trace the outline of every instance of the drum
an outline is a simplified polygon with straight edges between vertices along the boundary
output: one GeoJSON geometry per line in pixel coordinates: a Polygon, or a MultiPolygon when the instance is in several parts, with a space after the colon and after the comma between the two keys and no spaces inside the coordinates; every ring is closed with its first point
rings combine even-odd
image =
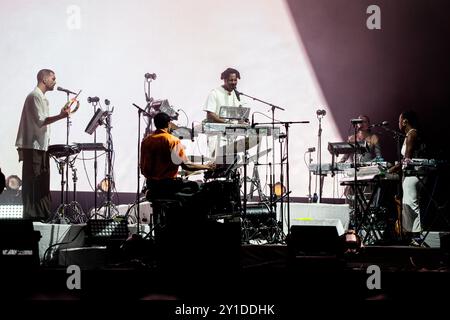
{"type": "Polygon", "coordinates": [[[77,154],[81,151],[79,149],[77,146],[61,144],[57,144],[53,145],[48,146],[48,154],[53,157],[57,158],[61,158],[77,154]]]}
{"type": "Polygon", "coordinates": [[[192,135],[191,129],[184,127],[179,127],[172,131],[172,135],[173,135],[180,139],[191,139],[191,133],[192,135]]]}
{"type": "Polygon", "coordinates": [[[238,180],[215,180],[204,183],[201,191],[202,195],[202,199],[209,215],[231,215],[238,214],[241,208],[241,204],[239,182],[238,180]]]}

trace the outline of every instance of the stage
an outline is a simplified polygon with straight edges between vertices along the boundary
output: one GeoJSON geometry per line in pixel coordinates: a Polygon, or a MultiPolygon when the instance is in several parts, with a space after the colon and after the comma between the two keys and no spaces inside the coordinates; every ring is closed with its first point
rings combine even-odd
{"type": "Polygon", "coordinates": [[[81,270],[81,288],[77,290],[68,290],[66,282],[69,276],[66,268],[58,267],[40,267],[27,273],[11,271],[7,273],[2,272],[2,293],[7,299],[58,300],[86,299],[95,301],[116,300],[126,301],[152,299],[224,303],[234,301],[254,301],[270,303],[281,303],[285,301],[322,301],[326,302],[347,301],[357,302],[374,299],[409,301],[411,293],[425,300],[449,298],[450,271],[440,261],[440,254],[437,249],[394,247],[368,247],[360,255],[342,260],[334,257],[300,257],[289,259],[286,246],[271,245],[253,246],[254,245],[240,247],[240,264],[238,269],[206,268],[193,269],[197,262],[187,260],[166,271],[136,260],[121,264],[81,270]],[[381,289],[368,289],[367,282],[371,274],[366,271],[370,265],[378,265],[381,270],[381,289]]]}
{"type": "MultiPolygon", "coordinates": [[[[212,224],[197,237],[185,232],[168,245],[161,246],[150,239],[129,239],[116,244],[101,246],[90,244],[86,232],[86,225],[58,225],[33,223],[34,230],[40,232],[39,249],[40,266],[32,267],[2,264],[2,294],[6,299],[49,300],[118,301],[164,300],[193,301],[208,303],[257,302],[283,305],[288,302],[361,302],[374,300],[395,301],[401,300],[409,301],[412,293],[422,300],[435,301],[450,297],[447,289],[450,284],[448,233],[432,233],[429,239],[433,246],[428,248],[400,246],[365,246],[354,254],[324,254],[310,255],[294,253],[287,244],[264,244],[260,245],[242,244],[236,236],[239,225],[212,224]],[[80,289],[68,289],[68,279],[72,274],[67,267],[76,265],[80,268],[80,289]],[[378,289],[369,286],[373,278],[373,266],[379,267],[378,289]]],[[[135,233],[135,226],[129,226],[131,231],[135,233]]]]}

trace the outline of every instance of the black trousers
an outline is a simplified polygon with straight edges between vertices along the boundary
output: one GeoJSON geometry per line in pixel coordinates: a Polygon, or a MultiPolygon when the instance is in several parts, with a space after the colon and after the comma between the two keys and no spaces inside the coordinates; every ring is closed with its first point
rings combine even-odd
{"type": "Polygon", "coordinates": [[[47,152],[45,151],[30,149],[22,149],[23,158],[22,177],[22,197],[24,210],[23,213],[23,218],[37,220],[45,221],[49,218],[51,211],[50,178],[49,156],[47,152]]]}

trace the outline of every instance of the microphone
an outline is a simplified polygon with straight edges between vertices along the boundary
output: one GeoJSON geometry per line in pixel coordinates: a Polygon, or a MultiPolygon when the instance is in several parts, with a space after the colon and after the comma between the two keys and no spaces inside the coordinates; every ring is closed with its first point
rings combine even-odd
{"type": "Polygon", "coordinates": [[[76,93],[67,89],[63,88],[58,86],[57,89],[59,91],[65,92],[69,94],[75,94],[76,96],[76,93]]]}
{"type": "Polygon", "coordinates": [[[150,79],[155,80],[157,76],[155,73],[146,73],[145,76],[146,79],[150,79]]]}
{"type": "Polygon", "coordinates": [[[237,88],[234,88],[234,91],[239,102],[240,100],[240,95],[241,93],[240,92],[235,89],[237,88]]]}
{"type": "Polygon", "coordinates": [[[383,121],[383,122],[375,124],[370,125],[369,128],[376,127],[385,126],[389,125],[389,122],[387,121],[383,121]]]}
{"type": "Polygon", "coordinates": [[[191,126],[191,141],[194,142],[194,124],[192,121],[191,126]]]}
{"type": "Polygon", "coordinates": [[[326,115],[326,111],[324,110],[320,110],[320,109],[316,111],[316,114],[319,116],[325,116],[326,115]]]}
{"type": "Polygon", "coordinates": [[[93,97],[88,97],[87,99],[88,103],[92,103],[99,102],[99,97],[95,97],[97,96],[93,97]]]}
{"type": "Polygon", "coordinates": [[[107,99],[104,100],[105,105],[109,106],[110,105],[110,101],[107,99]]]}
{"type": "Polygon", "coordinates": [[[355,124],[359,124],[363,123],[363,119],[351,119],[351,123],[354,125],[355,124]]]}
{"type": "Polygon", "coordinates": [[[311,152],[315,152],[316,148],[315,150],[315,147],[310,147],[312,148],[308,148],[307,152],[310,153],[311,152]]]}

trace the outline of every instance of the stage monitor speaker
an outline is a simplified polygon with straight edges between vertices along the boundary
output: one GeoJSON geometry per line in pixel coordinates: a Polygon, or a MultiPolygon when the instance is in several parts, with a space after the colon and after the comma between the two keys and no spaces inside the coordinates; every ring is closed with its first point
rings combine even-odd
{"type": "Polygon", "coordinates": [[[297,221],[291,226],[287,241],[287,243],[290,255],[299,256],[332,256],[337,255],[340,247],[340,235],[345,232],[339,219],[325,219],[323,220],[317,220],[297,221]]]}
{"type": "Polygon", "coordinates": [[[23,208],[22,201],[21,190],[17,190],[9,188],[6,188],[2,194],[0,194],[0,219],[21,219],[23,216],[23,208]]]}
{"type": "Polygon", "coordinates": [[[34,231],[32,220],[20,219],[0,219],[0,268],[29,269],[35,268],[39,266],[39,247],[38,245],[41,235],[39,231],[34,231]]]}
{"type": "Polygon", "coordinates": [[[119,245],[128,238],[129,234],[128,224],[126,220],[116,220],[110,219],[100,220],[90,219],[87,223],[87,234],[88,242],[92,245],[113,245],[111,246],[119,245]]]}

